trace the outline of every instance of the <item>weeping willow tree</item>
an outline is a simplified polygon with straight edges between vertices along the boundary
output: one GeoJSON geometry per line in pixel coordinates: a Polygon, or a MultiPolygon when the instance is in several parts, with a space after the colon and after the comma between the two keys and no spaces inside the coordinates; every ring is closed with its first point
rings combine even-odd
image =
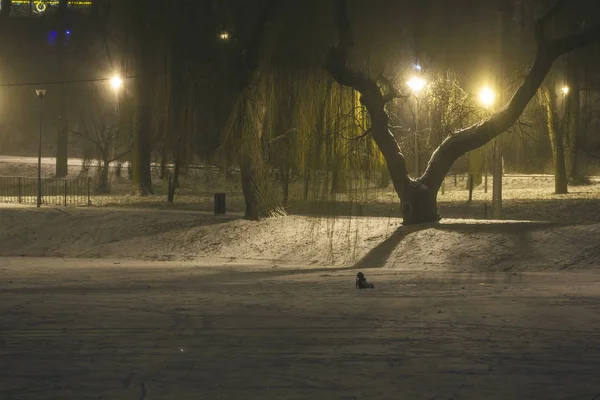
{"type": "Polygon", "coordinates": [[[229,146],[231,152],[239,157],[242,186],[245,202],[245,217],[254,220],[285,214],[273,190],[272,183],[264,149],[263,143],[268,125],[264,123],[267,116],[267,103],[265,78],[257,73],[251,83],[240,97],[230,117],[229,123],[226,129],[226,135],[229,146]]]}
{"type": "Polygon", "coordinates": [[[368,184],[387,187],[389,179],[383,158],[367,131],[367,113],[360,103],[358,93],[352,89],[339,85],[323,68],[322,62],[327,50],[327,42],[322,39],[332,34],[328,29],[328,17],[331,13],[330,4],[322,1],[307,1],[300,4],[289,4],[273,25],[263,47],[261,70],[263,74],[265,114],[262,141],[267,163],[279,178],[277,183],[281,185],[281,204],[287,206],[292,197],[324,204],[337,198],[347,199],[351,196],[366,195],[368,184]],[[291,194],[290,186],[301,190],[291,194]]]}
{"type": "Polygon", "coordinates": [[[265,124],[264,120],[266,111],[265,76],[261,67],[261,52],[266,36],[267,24],[280,9],[280,0],[265,0],[259,10],[256,23],[250,35],[247,45],[237,51],[235,55],[235,63],[239,66],[235,72],[236,76],[231,78],[233,82],[231,90],[235,94],[233,103],[224,132],[224,146],[227,150],[228,158],[237,158],[239,162],[245,205],[245,218],[252,220],[258,220],[269,217],[283,214],[284,212],[274,194],[270,180],[268,179],[269,169],[266,163],[263,141],[265,124]]]}
{"type": "Polygon", "coordinates": [[[270,136],[265,137],[269,164],[281,171],[284,205],[289,198],[289,191],[287,185],[291,179],[302,182],[302,198],[326,202],[350,196],[355,200],[362,195],[366,195],[369,188],[374,186],[387,187],[388,183],[382,156],[367,131],[366,111],[359,104],[357,93],[350,89],[340,86],[319,69],[298,74],[272,72],[270,76],[271,98],[265,120],[269,127],[266,131],[270,136]]]}

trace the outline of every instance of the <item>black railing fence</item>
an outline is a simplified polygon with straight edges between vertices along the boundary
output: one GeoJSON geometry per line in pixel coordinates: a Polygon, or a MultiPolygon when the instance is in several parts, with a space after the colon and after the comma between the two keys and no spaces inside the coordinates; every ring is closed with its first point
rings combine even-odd
{"type": "MultiPolygon", "coordinates": [[[[74,206],[91,205],[90,190],[90,178],[67,179],[44,178],[41,180],[42,186],[42,204],[44,205],[65,206],[63,207],[74,206]]],[[[37,178],[25,177],[0,177],[0,203],[37,204],[37,178]]]]}

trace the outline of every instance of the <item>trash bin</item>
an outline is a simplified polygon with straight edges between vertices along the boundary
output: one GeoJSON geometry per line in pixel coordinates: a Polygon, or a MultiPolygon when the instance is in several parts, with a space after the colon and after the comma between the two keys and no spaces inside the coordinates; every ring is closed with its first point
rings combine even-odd
{"type": "Polygon", "coordinates": [[[214,196],[214,214],[225,214],[226,212],[226,194],[224,193],[215,193],[214,196]]]}

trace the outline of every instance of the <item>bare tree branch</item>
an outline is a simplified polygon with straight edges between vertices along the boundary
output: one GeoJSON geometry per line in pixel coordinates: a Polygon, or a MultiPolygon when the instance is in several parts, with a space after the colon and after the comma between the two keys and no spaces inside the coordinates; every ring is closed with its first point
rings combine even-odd
{"type": "Polygon", "coordinates": [[[536,21],[535,28],[535,38],[538,46],[544,46],[546,43],[546,38],[545,31],[549,21],[556,15],[563,11],[572,0],[555,0],[554,4],[552,4],[546,12],[536,21]]]}
{"type": "Polygon", "coordinates": [[[348,141],[356,141],[361,139],[371,134],[371,130],[370,128],[366,130],[361,134],[355,137],[347,137],[343,135],[340,134],[341,137],[348,141]]]}
{"type": "Polygon", "coordinates": [[[386,159],[394,187],[397,193],[403,193],[406,185],[411,182],[407,173],[405,159],[398,144],[389,129],[389,118],[385,109],[386,103],[394,98],[396,92],[391,92],[386,95],[382,94],[381,90],[376,80],[361,71],[356,70],[348,66],[348,53],[354,42],[346,0],[335,0],[336,19],[339,41],[334,47],[329,49],[328,56],[326,62],[326,68],[339,84],[353,88],[361,94],[360,101],[367,109],[371,118],[371,125],[370,130],[376,143],[386,159]]]}

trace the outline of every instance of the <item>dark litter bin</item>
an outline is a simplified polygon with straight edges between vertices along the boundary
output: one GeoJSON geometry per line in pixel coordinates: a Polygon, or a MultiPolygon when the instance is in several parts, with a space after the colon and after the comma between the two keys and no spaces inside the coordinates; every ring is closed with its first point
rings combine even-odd
{"type": "Polygon", "coordinates": [[[214,196],[214,214],[225,214],[226,212],[226,194],[224,193],[215,193],[214,196]]]}

